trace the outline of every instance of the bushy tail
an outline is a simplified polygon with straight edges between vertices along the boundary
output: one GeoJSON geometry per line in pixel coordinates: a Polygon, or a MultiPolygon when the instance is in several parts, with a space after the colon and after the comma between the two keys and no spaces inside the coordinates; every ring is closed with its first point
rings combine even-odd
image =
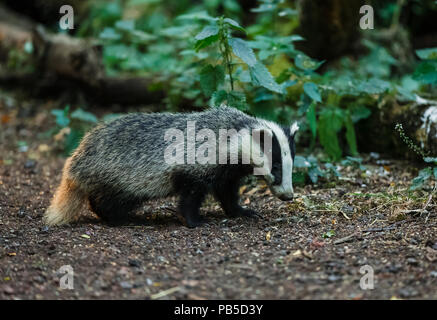
{"type": "Polygon", "coordinates": [[[55,193],[50,206],[45,213],[44,218],[44,222],[49,225],[60,225],[68,223],[76,219],[79,215],[85,201],[84,193],[80,190],[76,182],[70,178],[68,173],[70,161],[70,159],[68,159],[64,167],[61,183],[55,193]]]}

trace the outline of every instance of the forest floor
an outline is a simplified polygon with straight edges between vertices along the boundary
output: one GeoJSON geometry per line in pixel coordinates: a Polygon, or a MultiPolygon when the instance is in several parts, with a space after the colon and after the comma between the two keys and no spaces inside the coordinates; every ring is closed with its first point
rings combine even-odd
{"type": "Polygon", "coordinates": [[[342,179],[328,183],[295,188],[297,198],[292,202],[283,202],[273,197],[264,185],[241,187],[243,204],[255,209],[263,216],[259,219],[227,219],[213,199],[208,199],[201,210],[210,222],[200,227],[188,230],[171,211],[176,207],[175,198],[149,202],[123,225],[115,227],[104,224],[89,212],[84,212],[83,219],[72,225],[47,228],[41,220],[59,181],[64,158],[55,153],[53,137],[39,135],[54,126],[48,107],[35,113],[25,108],[13,111],[0,103],[0,299],[418,299],[437,299],[437,201],[424,191],[410,194],[406,191],[418,168],[410,163],[391,160],[379,161],[365,155],[365,171],[346,166],[341,169],[342,179]],[[73,290],[60,288],[60,279],[64,274],[58,269],[69,264],[74,270],[73,290]],[[360,280],[364,275],[368,281],[373,272],[374,289],[360,288],[360,280]]]}

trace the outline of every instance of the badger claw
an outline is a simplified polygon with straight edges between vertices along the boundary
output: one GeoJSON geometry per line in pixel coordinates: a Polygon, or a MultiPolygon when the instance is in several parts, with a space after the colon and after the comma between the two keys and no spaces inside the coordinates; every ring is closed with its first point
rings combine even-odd
{"type": "Polygon", "coordinates": [[[254,210],[245,208],[241,208],[241,210],[239,210],[239,212],[238,216],[251,218],[255,219],[259,219],[263,217],[254,210]]]}

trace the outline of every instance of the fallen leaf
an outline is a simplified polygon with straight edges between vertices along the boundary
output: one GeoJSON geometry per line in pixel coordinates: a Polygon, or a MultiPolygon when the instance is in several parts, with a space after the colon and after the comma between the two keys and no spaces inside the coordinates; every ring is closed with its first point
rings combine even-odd
{"type": "Polygon", "coordinates": [[[4,124],[8,123],[10,121],[11,117],[9,115],[5,114],[6,115],[2,115],[1,119],[1,123],[4,124]]]}
{"type": "Polygon", "coordinates": [[[81,237],[86,239],[90,239],[90,236],[86,234],[82,234],[81,237]]]}
{"type": "Polygon", "coordinates": [[[272,236],[270,231],[269,230],[266,234],[266,240],[269,241],[271,240],[271,236],[272,236]]]}
{"type": "Polygon", "coordinates": [[[247,185],[244,185],[240,187],[239,191],[240,195],[241,193],[242,195],[247,188],[247,185]]]}
{"type": "Polygon", "coordinates": [[[40,146],[39,144],[38,150],[41,152],[46,152],[50,150],[50,147],[46,144],[41,144],[40,146]]]}

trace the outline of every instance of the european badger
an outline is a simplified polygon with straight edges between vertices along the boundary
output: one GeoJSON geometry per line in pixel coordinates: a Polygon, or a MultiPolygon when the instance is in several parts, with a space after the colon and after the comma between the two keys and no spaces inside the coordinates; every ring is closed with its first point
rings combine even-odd
{"type": "MultiPolygon", "coordinates": [[[[104,220],[112,221],[139,207],[145,200],[176,195],[180,196],[178,212],[183,216],[188,227],[199,226],[203,221],[199,214],[200,207],[207,193],[213,193],[227,215],[231,217],[257,215],[254,211],[240,206],[238,202],[240,180],[253,172],[255,165],[246,145],[238,140],[238,164],[230,164],[228,160],[225,164],[214,163],[194,164],[188,161],[188,143],[179,145],[183,163],[168,164],[164,159],[170,143],[167,129],[176,129],[185,135],[189,135],[187,123],[195,124],[194,134],[203,133],[202,129],[210,129],[218,137],[220,129],[234,129],[239,132],[245,128],[251,133],[258,132],[259,139],[250,145],[258,146],[257,152],[261,152],[266,137],[270,137],[271,145],[271,170],[264,174],[273,194],[283,200],[293,199],[292,171],[295,152],[294,135],[298,128],[296,124],[288,128],[284,128],[272,122],[249,116],[233,108],[223,106],[202,112],[184,113],[154,113],[150,114],[138,113],[129,114],[105,124],[101,124],[85,135],[76,151],[67,159],[63,169],[62,180],[44,217],[47,224],[58,225],[70,222],[78,216],[87,199],[92,210],[104,220]],[[249,161],[244,164],[241,160],[245,156],[249,156],[249,161]]],[[[205,138],[195,140],[195,147],[200,147],[205,138]]],[[[225,145],[232,137],[227,135],[225,145]]]]}

